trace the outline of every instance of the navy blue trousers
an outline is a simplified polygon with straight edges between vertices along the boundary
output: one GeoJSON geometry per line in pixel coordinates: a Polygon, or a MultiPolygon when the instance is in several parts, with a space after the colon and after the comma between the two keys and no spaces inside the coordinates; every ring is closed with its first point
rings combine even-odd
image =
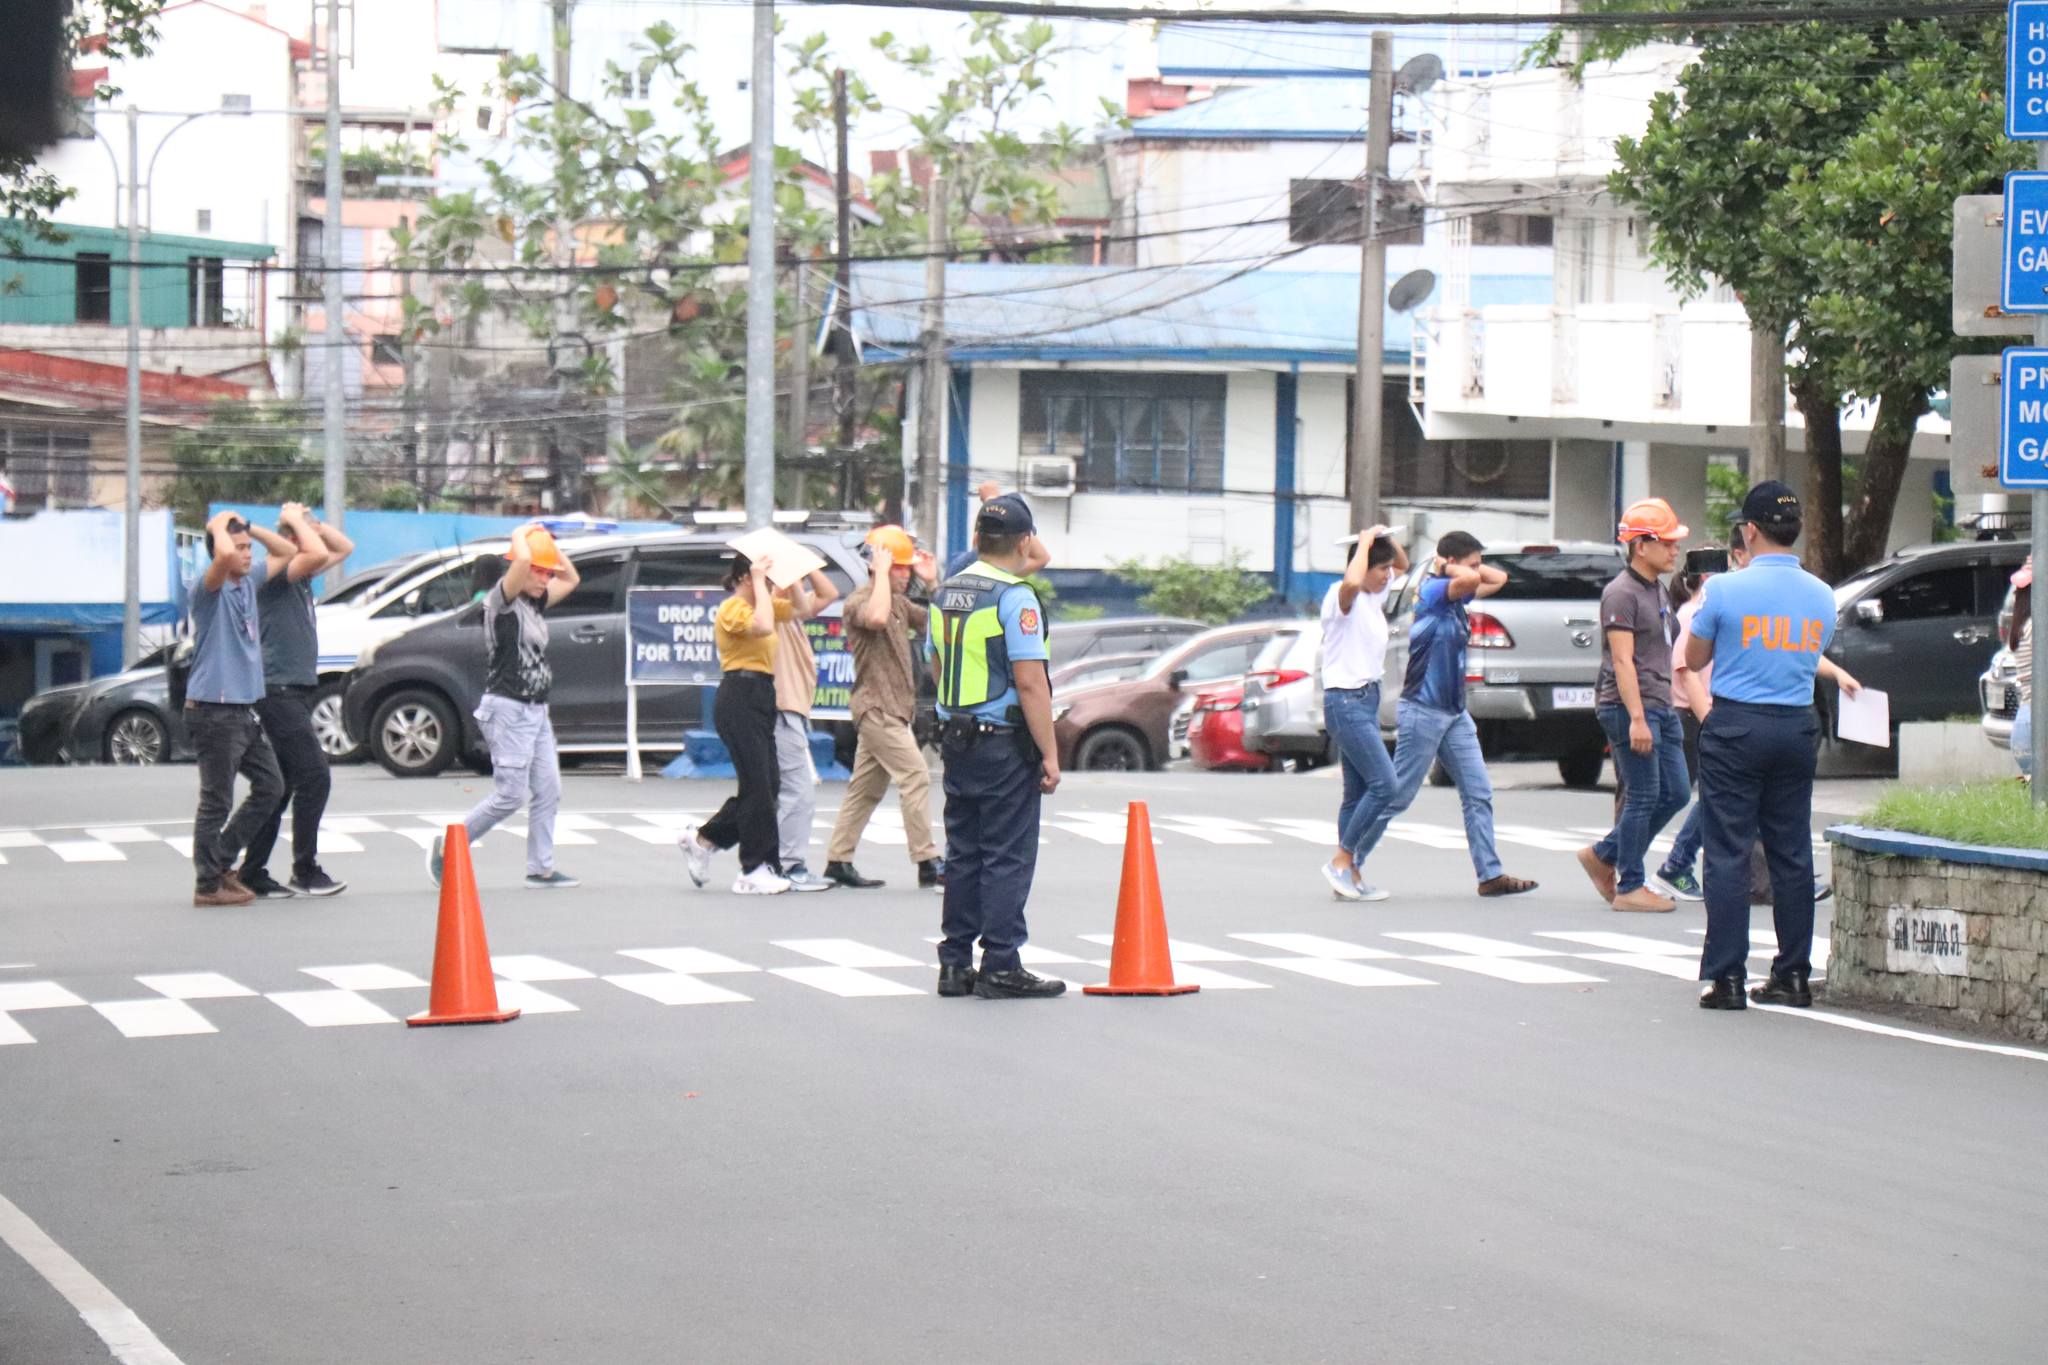
{"type": "Polygon", "coordinates": [[[1809,969],[1814,917],[1814,897],[1811,816],[1818,724],[1813,707],[1752,704],[1716,699],[1699,739],[1700,801],[1705,846],[1704,885],[1708,929],[1700,967],[1700,980],[1743,975],[1749,950],[1749,849],[1758,842],[1764,849],[1771,882],[1778,949],[1772,972],[1809,969]]]}
{"type": "Polygon", "coordinates": [[[1027,938],[1024,909],[1032,884],[1039,845],[1041,793],[1039,764],[1027,761],[1014,734],[981,735],[962,743],[949,740],[943,745],[946,846],[946,868],[939,961],[944,966],[972,967],[974,940],[981,940],[983,971],[1002,972],[1020,967],[1019,950],[1027,938]]]}

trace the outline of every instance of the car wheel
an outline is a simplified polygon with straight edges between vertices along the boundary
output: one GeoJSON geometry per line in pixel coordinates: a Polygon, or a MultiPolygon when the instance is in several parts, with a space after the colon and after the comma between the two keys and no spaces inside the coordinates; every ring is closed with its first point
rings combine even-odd
{"type": "Polygon", "coordinates": [[[347,730],[342,700],[345,684],[339,680],[324,685],[315,693],[310,710],[311,725],[323,751],[331,763],[355,762],[363,756],[363,747],[347,730]]]}
{"type": "Polygon", "coordinates": [[[436,776],[454,762],[461,735],[452,707],[438,693],[410,690],[400,692],[380,703],[375,713],[368,745],[377,762],[396,777],[436,776]]]}
{"type": "Polygon", "coordinates": [[[1144,740],[1134,732],[1117,726],[1100,727],[1084,736],[1075,753],[1075,766],[1080,770],[1141,771],[1149,767],[1149,757],[1144,740]]]}
{"type": "Polygon", "coordinates": [[[1558,759],[1557,764],[1562,781],[1568,787],[1580,789],[1593,789],[1599,786],[1605,763],[1605,753],[1602,748],[1590,747],[1558,759]]]}
{"type": "Polygon", "coordinates": [[[151,765],[163,761],[169,749],[168,733],[164,723],[148,710],[132,709],[118,714],[107,727],[105,739],[105,752],[108,762],[130,765],[151,765]]]}

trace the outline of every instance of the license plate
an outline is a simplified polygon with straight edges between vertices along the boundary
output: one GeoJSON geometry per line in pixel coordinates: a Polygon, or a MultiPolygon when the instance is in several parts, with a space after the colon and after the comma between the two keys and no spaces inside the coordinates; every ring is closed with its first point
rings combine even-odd
{"type": "Polygon", "coordinates": [[[1590,709],[1595,707],[1596,688],[1591,687],[1552,687],[1552,709],[1590,709]]]}

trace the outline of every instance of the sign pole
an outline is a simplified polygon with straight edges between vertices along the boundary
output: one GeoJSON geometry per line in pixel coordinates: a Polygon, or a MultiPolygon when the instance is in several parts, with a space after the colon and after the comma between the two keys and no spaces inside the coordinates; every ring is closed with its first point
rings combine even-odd
{"type": "Polygon", "coordinates": [[[624,673],[626,685],[626,753],[625,779],[636,784],[643,780],[643,774],[637,728],[638,715],[637,696],[638,689],[634,679],[634,634],[629,625],[624,633],[624,673]]]}
{"type": "MultiPolygon", "coordinates": [[[[2036,807],[2048,803],[2048,727],[2035,718],[2031,738],[2031,796],[2036,807]]],[[[2048,565],[2048,493],[2034,491],[2030,498],[2031,551],[2037,574],[2048,565]]],[[[2037,652],[2048,636],[2048,607],[2044,607],[2045,591],[2038,585],[2030,593],[2033,638],[2037,652]]],[[[2037,346],[2048,347],[2048,313],[2035,319],[2035,341],[2037,346]]],[[[2037,168],[2048,173],[2048,141],[2037,143],[2037,168]]],[[[2038,695],[2038,668],[2030,665],[2029,692],[2038,695]]],[[[2018,41],[2018,34],[2009,29],[2008,44],[2018,41]]],[[[2019,92],[2009,92],[2009,99],[2019,92]]]]}

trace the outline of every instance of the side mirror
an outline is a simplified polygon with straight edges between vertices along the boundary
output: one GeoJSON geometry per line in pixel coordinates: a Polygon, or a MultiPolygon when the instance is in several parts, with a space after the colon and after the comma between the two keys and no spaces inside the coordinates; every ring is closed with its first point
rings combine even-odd
{"type": "Polygon", "coordinates": [[[1188,680],[1189,674],[1187,669],[1176,669],[1169,674],[1168,679],[1169,687],[1175,691],[1181,691],[1188,680]]]}
{"type": "Polygon", "coordinates": [[[1856,602],[1854,609],[1854,614],[1857,621],[1865,625],[1879,625],[1885,620],[1882,602],[1874,598],[1868,598],[1856,602]]]}
{"type": "Polygon", "coordinates": [[[406,594],[402,600],[403,607],[406,614],[410,616],[416,616],[420,614],[422,609],[422,595],[419,589],[414,589],[406,594]]]}

